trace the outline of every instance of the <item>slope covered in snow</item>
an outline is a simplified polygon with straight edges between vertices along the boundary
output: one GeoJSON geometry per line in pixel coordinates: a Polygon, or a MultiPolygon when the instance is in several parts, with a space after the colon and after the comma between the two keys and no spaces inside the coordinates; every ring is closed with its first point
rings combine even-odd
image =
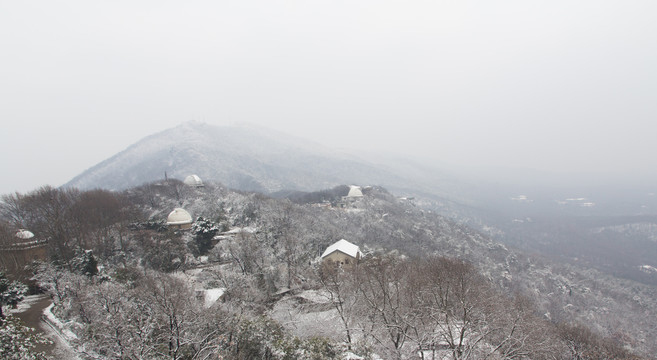
{"type": "Polygon", "coordinates": [[[147,137],[114,156],[87,170],[67,183],[65,187],[76,187],[81,189],[102,188],[117,190],[164,178],[165,174],[171,178],[183,179],[191,174],[196,174],[205,181],[219,182],[236,189],[272,192],[284,189],[313,190],[331,187],[343,183],[386,183],[392,185],[403,184],[403,180],[393,172],[375,166],[347,155],[338,153],[314,143],[266,129],[249,126],[229,126],[221,127],[195,122],[189,122],[147,137]]]}

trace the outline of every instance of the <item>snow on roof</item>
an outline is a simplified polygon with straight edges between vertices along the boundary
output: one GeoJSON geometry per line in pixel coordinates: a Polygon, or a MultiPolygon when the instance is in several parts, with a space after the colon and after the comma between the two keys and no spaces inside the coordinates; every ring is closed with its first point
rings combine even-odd
{"type": "Polygon", "coordinates": [[[325,257],[336,251],[339,251],[354,258],[362,257],[363,255],[358,246],[344,239],[342,239],[328,247],[322,255],[321,258],[325,257]]]}
{"type": "Polygon", "coordinates": [[[223,233],[224,234],[228,235],[231,234],[238,234],[243,232],[250,233],[252,234],[257,232],[257,229],[253,227],[246,227],[242,228],[240,227],[236,227],[232,229],[223,233]]]}
{"type": "Polygon", "coordinates": [[[198,176],[194,174],[188,176],[184,179],[184,183],[187,185],[194,186],[203,186],[203,183],[199,176],[198,176]]]}
{"type": "Polygon", "coordinates": [[[178,225],[189,224],[193,222],[191,215],[185,210],[181,208],[176,208],[167,216],[167,225],[178,225]]]}
{"type": "Polygon", "coordinates": [[[210,307],[220,299],[224,294],[226,289],[224,288],[215,288],[211,289],[208,289],[204,290],[204,303],[206,308],[210,307]]]}
{"type": "Polygon", "coordinates": [[[352,185],[351,184],[349,192],[347,196],[348,197],[363,197],[363,194],[361,190],[361,187],[352,185]]]}
{"type": "Polygon", "coordinates": [[[15,234],[16,237],[25,240],[30,239],[34,237],[34,234],[31,232],[27,230],[23,229],[19,229],[15,234]]]}

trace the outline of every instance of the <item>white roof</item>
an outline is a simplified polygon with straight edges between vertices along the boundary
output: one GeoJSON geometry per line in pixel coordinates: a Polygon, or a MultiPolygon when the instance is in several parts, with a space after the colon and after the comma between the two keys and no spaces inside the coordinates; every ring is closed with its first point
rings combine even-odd
{"type": "Polygon", "coordinates": [[[204,184],[203,183],[199,176],[198,176],[194,174],[188,176],[184,179],[184,183],[187,185],[194,186],[201,186],[204,184]]]}
{"type": "Polygon", "coordinates": [[[327,248],[321,257],[323,258],[327,256],[336,251],[339,251],[354,258],[362,257],[363,255],[359,248],[359,246],[355,245],[344,239],[341,239],[327,248]]]}
{"type": "Polygon", "coordinates": [[[363,194],[360,187],[352,185],[351,187],[350,185],[350,189],[348,194],[347,197],[363,197],[363,194]]]}
{"type": "Polygon", "coordinates": [[[224,288],[214,288],[212,289],[208,289],[204,290],[204,297],[205,307],[208,308],[210,307],[220,299],[224,294],[226,289],[224,288]]]}
{"type": "Polygon", "coordinates": [[[229,231],[223,233],[226,234],[238,234],[243,232],[250,233],[256,233],[257,231],[257,229],[253,227],[245,227],[243,228],[237,227],[234,228],[229,230],[229,231]]]}
{"type": "Polygon", "coordinates": [[[24,239],[29,239],[34,237],[34,234],[31,232],[27,230],[23,229],[19,229],[19,231],[15,233],[15,235],[17,238],[24,239]]]}
{"type": "Polygon", "coordinates": [[[167,216],[167,225],[178,225],[189,224],[193,222],[191,215],[185,210],[181,208],[176,208],[167,216]]]}

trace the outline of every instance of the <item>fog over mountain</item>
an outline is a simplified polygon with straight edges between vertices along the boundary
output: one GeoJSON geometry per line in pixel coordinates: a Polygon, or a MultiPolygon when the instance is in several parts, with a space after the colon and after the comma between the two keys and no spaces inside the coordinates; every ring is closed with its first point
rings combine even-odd
{"type": "Polygon", "coordinates": [[[343,152],[273,130],[256,126],[217,126],[196,122],[189,122],[144,138],[123,151],[80,174],[64,186],[84,189],[102,188],[121,190],[169,177],[181,180],[192,174],[199,175],[204,181],[219,183],[235,189],[261,192],[282,197],[291,191],[316,191],[344,184],[384,186],[398,196],[414,197],[417,205],[433,210],[488,234],[500,242],[552,256],[568,262],[582,263],[616,275],[657,285],[657,277],[643,272],[641,267],[645,265],[657,267],[657,252],[651,230],[657,225],[657,188],[652,184],[627,184],[602,181],[594,178],[566,179],[549,174],[511,170],[503,176],[498,173],[486,175],[455,168],[445,170],[429,162],[415,162],[402,157],[388,157],[376,154],[343,152]]]}
{"type": "MultiPolygon", "coordinates": [[[[239,190],[252,190],[268,193],[284,190],[297,190],[312,191],[327,188],[346,183],[369,184],[384,184],[399,189],[411,189],[419,184],[426,192],[430,186],[414,179],[426,179],[430,174],[418,177],[421,168],[408,161],[405,165],[391,160],[392,165],[380,165],[363,159],[356,153],[348,153],[325,147],[319,144],[266,128],[251,125],[231,126],[215,126],[197,122],[188,122],[181,125],[144,138],[121,152],[87,170],[67,183],[66,187],[89,189],[98,187],[115,190],[120,190],[167,177],[182,179],[191,174],[198,174],[203,180],[218,182],[239,190]],[[406,167],[406,171],[398,171],[392,167],[406,167]]],[[[438,193],[443,186],[453,186],[456,180],[445,177],[445,182],[432,184],[431,191],[438,193]]]]}
{"type": "Polygon", "coordinates": [[[383,185],[403,195],[435,197],[467,206],[498,211],[504,208],[504,213],[529,216],[545,213],[573,215],[593,215],[606,216],[656,214],[655,195],[657,186],[649,181],[619,181],[591,176],[562,176],[552,173],[505,168],[487,170],[449,166],[429,161],[378,153],[340,150],[282,132],[255,125],[218,126],[191,121],[144,138],[117,154],[88,169],[68,182],[65,186],[89,189],[98,187],[115,190],[120,190],[167,177],[182,179],[191,174],[196,174],[206,181],[215,181],[236,189],[272,193],[284,190],[314,191],[342,184],[383,185]]]}
{"type": "MultiPolygon", "coordinates": [[[[505,307],[541,321],[521,321],[535,338],[534,354],[550,354],[551,348],[541,348],[543,323],[555,332],[565,358],[587,358],[578,344],[632,351],[654,359],[657,309],[657,106],[656,0],[520,1],[403,1],[385,0],[334,1],[266,0],[173,2],[157,0],[97,2],[78,0],[4,1],[0,7],[0,171],[0,230],[1,260],[29,279],[33,276],[11,251],[38,252],[31,241],[16,245],[18,229],[29,229],[55,262],[39,270],[57,316],[108,357],[125,357],[123,346],[138,345],[129,331],[107,344],[100,336],[139,323],[133,315],[143,313],[146,326],[168,324],[141,310],[106,316],[100,300],[149,307],[160,290],[187,304],[179,309],[202,309],[196,290],[223,290],[228,308],[187,312],[188,333],[199,335],[211,328],[217,342],[232,338],[245,322],[224,323],[230,314],[270,315],[277,321],[256,328],[279,330],[297,322],[291,311],[324,310],[331,302],[316,301],[321,280],[314,259],[332,242],[343,237],[360,244],[376,261],[382,254],[402,264],[413,256],[436,255],[446,264],[461,260],[506,300],[520,294],[537,307],[529,313],[521,300],[482,315],[487,325],[514,323],[505,307]],[[165,227],[166,216],[176,207],[186,208],[195,224],[191,232],[165,227]],[[179,181],[194,173],[207,184],[194,188],[179,181]],[[362,186],[363,197],[345,198],[351,184],[362,186]],[[107,270],[97,282],[88,270],[107,270]],[[87,319],[82,304],[98,316],[87,319]],[[181,291],[163,291],[172,284],[181,291]]],[[[172,357],[172,338],[163,335],[148,343],[172,357]]],[[[272,336],[252,345],[254,351],[282,342],[272,336]]],[[[416,338],[413,350],[444,343],[416,338]]],[[[352,283],[353,299],[363,302],[364,287],[352,283]]],[[[459,271],[446,268],[437,272],[449,283],[459,271]]],[[[507,342],[488,337],[476,351],[507,342]]],[[[399,326],[373,324],[373,336],[399,326]]],[[[366,321],[376,306],[355,311],[366,321]]],[[[496,302],[482,293],[482,309],[496,302]]],[[[402,359],[401,344],[395,343],[392,352],[402,359]]],[[[237,356],[244,346],[233,341],[232,350],[237,356]]],[[[204,335],[185,351],[200,348],[204,335]]],[[[436,278],[418,276],[431,286],[436,278]]],[[[368,339],[360,350],[370,353],[368,339]]]]}
{"type": "Polygon", "coordinates": [[[508,173],[501,168],[522,168],[561,173],[568,179],[578,172],[621,181],[657,178],[653,156],[657,152],[654,99],[657,81],[655,41],[655,1],[555,1],[536,3],[516,1],[417,2],[380,1],[284,2],[255,0],[236,3],[202,1],[185,4],[158,1],[93,3],[77,0],[4,3],[0,15],[0,116],[4,125],[0,137],[0,166],[3,170],[0,192],[26,191],[45,183],[59,186],[83,170],[153,133],[193,119],[217,125],[250,122],[333,147],[400,155],[408,158],[437,160],[457,166],[494,168],[497,176],[508,173]]]}

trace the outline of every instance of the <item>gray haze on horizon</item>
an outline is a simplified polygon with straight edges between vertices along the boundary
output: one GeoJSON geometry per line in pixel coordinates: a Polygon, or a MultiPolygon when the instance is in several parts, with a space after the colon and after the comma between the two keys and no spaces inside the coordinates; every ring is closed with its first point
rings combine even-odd
{"type": "Polygon", "coordinates": [[[245,121],[341,149],[398,154],[464,166],[498,168],[528,168],[559,173],[584,172],[619,178],[657,178],[654,156],[657,152],[657,42],[656,2],[652,1],[266,1],[109,1],[0,1],[0,115],[3,125],[0,140],[1,194],[30,190],[46,183],[57,186],[148,135],[194,120],[222,126],[245,121]]]}

